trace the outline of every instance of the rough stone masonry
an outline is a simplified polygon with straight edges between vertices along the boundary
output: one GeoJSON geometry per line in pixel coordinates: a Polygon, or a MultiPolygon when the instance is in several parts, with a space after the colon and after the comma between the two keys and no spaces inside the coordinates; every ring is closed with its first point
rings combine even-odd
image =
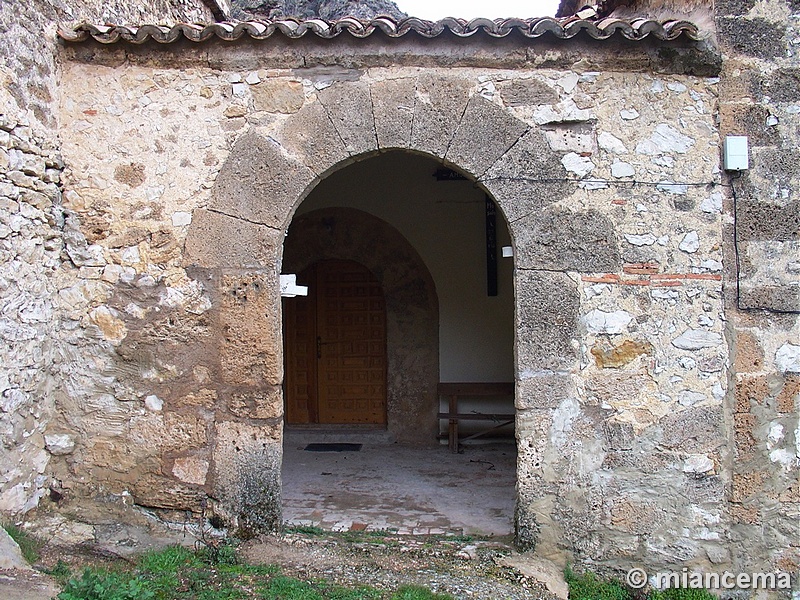
{"type": "Polygon", "coordinates": [[[506,219],[515,247],[517,499],[517,542],[551,559],[623,569],[632,567],[798,571],[800,328],[798,324],[797,114],[796,2],[718,3],[717,43],[539,38],[440,35],[424,42],[406,37],[270,37],[262,41],[143,44],[55,43],[48,7],[35,5],[25,20],[2,4],[9,56],[33,56],[34,70],[5,58],[0,221],[3,364],[0,423],[5,434],[0,506],[4,514],[24,514],[49,491],[84,499],[113,498],[175,514],[209,510],[247,534],[280,525],[283,361],[278,280],[285,232],[307,192],[334,170],[391,148],[426,154],[462,171],[488,192],[506,219]],[[752,145],[752,169],[736,179],[721,170],[721,135],[748,134],[752,145]]]}

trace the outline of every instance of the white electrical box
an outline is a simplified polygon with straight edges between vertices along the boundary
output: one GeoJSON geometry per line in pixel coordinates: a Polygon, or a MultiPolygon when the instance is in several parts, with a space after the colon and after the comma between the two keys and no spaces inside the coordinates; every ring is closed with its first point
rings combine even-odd
{"type": "Polygon", "coordinates": [[[724,143],[724,155],[723,157],[724,169],[730,171],[743,171],[749,169],[749,161],[748,140],[747,136],[726,136],[724,143]]]}

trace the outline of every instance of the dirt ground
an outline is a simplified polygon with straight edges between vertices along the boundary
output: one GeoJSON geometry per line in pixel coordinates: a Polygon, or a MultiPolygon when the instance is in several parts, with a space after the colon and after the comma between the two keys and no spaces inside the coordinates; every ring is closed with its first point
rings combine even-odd
{"type": "Polygon", "coordinates": [[[471,539],[467,537],[385,535],[379,532],[356,534],[346,533],[312,535],[293,533],[267,536],[245,543],[241,549],[244,559],[253,564],[279,564],[287,574],[300,578],[324,578],[345,586],[368,585],[381,589],[390,589],[407,584],[426,586],[436,592],[447,593],[458,599],[554,600],[558,597],[548,592],[544,583],[524,574],[527,569],[515,561],[524,555],[515,554],[507,539],[471,539]]]}

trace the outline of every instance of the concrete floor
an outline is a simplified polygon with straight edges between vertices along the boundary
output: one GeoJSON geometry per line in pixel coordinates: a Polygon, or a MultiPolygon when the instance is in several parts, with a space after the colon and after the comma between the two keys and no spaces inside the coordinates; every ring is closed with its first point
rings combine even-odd
{"type": "Polygon", "coordinates": [[[513,441],[466,446],[461,454],[451,453],[446,446],[422,448],[407,447],[390,443],[380,431],[359,433],[290,431],[285,434],[283,466],[283,519],[290,525],[316,526],[326,530],[393,530],[405,534],[431,534],[454,533],[489,535],[507,535],[513,533],[516,449],[513,441]],[[304,450],[306,444],[316,442],[354,442],[364,444],[359,452],[310,452],[304,450]]]}

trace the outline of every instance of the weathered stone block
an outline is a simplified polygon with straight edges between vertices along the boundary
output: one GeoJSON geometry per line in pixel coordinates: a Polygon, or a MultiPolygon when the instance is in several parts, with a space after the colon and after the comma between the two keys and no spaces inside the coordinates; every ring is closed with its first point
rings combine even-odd
{"type": "Polygon", "coordinates": [[[685,453],[697,453],[713,451],[724,443],[723,427],[724,419],[722,407],[708,407],[692,408],[682,411],[672,413],[663,418],[659,423],[663,431],[661,443],[665,447],[678,450],[685,453]]]}
{"type": "Polygon", "coordinates": [[[768,125],[768,119],[771,114],[767,108],[761,105],[725,103],[720,106],[720,135],[745,135],[750,137],[749,143],[753,146],[761,146],[776,145],[781,142],[778,127],[768,125]]]}
{"type": "MultiPolygon", "coordinates": [[[[303,165],[285,157],[274,143],[253,133],[248,133],[237,140],[219,174],[213,189],[208,209],[257,223],[261,223],[274,227],[283,227],[294,202],[301,197],[314,178],[313,173],[303,165]]],[[[329,120],[323,112],[322,116],[332,130],[329,120]]],[[[305,131],[315,132],[310,137],[317,135],[313,128],[305,131]]]]}
{"type": "Polygon", "coordinates": [[[350,154],[354,155],[377,150],[377,141],[374,118],[369,86],[365,83],[356,82],[354,83],[336,83],[317,93],[319,99],[344,143],[346,149],[350,154]]]}
{"type": "Polygon", "coordinates": [[[471,82],[465,78],[435,76],[431,74],[423,74],[418,77],[414,110],[414,122],[410,147],[414,149],[444,158],[454,134],[460,122],[468,100],[469,91],[472,86],[471,82]]]}
{"type": "Polygon", "coordinates": [[[189,511],[198,514],[202,512],[206,497],[205,493],[200,490],[193,488],[166,477],[154,475],[145,475],[135,481],[131,487],[131,493],[136,504],[140,506],[172,510],[189,511]]]}
{"type": "Polygon", "coordinates": [[[565,398],[574,396],[573,385],[569,375],[546,371],[540,371],[525,369],[520,372],[520,378],[517,382],[515,403],[518,410],[556,408],[565,398]]]}
{"type": "Polygon", "coordinates": [[[734,473],[732,483],[731,502],[738,503],[743,503],[751,499],[764,493],[764,484],[769,475],[765,472],[757,471],[742,473],[734,473]]]}
{"type": "Polygon", "coordinates": [[[734,373],[743,373],[758,372],[762,369],[764,358],[764,351],[757,337],[749,332],[741,331],[737,333],[735,344],[734,363],[734,373]]]}
{"type": "Polygon", "coordinates": [[[185,483],[200,485],[205,485],[207,478],[209,468],[209,464],[208,460],[198,457],[189,456],[174,459],[171,471],[173,475],[185,483]]]}
{"type": "MultiPolygon", "coordinates": [[[[335,166],[349,158],[350,154],[320,101],[316,101],[305,105],[300,111],[291,116],[284,122],[282,130],[277,136],[278,140],[296,159],[300,163],[305,165],[315,174],[322,175],[335,166]]],[[[302,190],[292,189],[288,198],[293,200],[302,196],[302,190]]],[[[310,182],[304,177],[304,187],[310,182]]]]}
{"type": "Polygon", "coordinates": [[[761,91],[763,95],[768,95],[774,102],[796,102],[800,95],[800,68],[780,68],[776,70],[763,82],[761,91]]]}
{"type": "Polygon", "coordinates": [[[243,219],[218,212],[201,209],[195,209],[185,244],[184,264],[206,268],[270,268],[274,265],[283,236],[280,230],[243,219]]]}
{"type": "Polygon", "coordinates": [[[739,286],[739,303],[742,308],[757,309],[764,309],[788,312],[800,312],[800,287],[796,286],[751,286],[744,283],[739,286]]]}
{"type": "Polygon", "coordinates": [[[281,425],[258,426],[232,421],[218,423],[213,459],[213,482],[215,494],[238,521],[239,533],[246,536],[276,529],[281,525],[281,491],[280,466],[282,451],[281,425]]]}
{"type": "Polygon", "coordinates": [[[520,106],[535,106],[549,104],[554,104],[558,102],[558,94],[555,89],[540,79],[534,78],[523,78],[498,83],[497,88],[505,105],[513,107],[520,106]]]}
{"type": "Polygon", "coordinates": [[[796,374],[787,374],[785,377],[784,385],[777,397],[777,408],[778,412],[787,413],[791,414],[796,412],[800,403],[800,375],[796,374]]]}
{"type": "Polygon", "coordinates": [[[765,400],[770,394],[769,387],[765,376],[760,376],[746,377],[742,378],[736,382],[735,390],[736,412],[746,413],[750,411],[752,405],[764,404],[765,400]]]}
{"type": "Polygon", "coordinates": [[[717,17],[717,32],[722,45],[742,54],[764,59],[776,58],[785,54],[786,50],[786,28],[761,18],[745,19],[738,17],[717,17]]]}
{"type": "Polygon", "coordinates": [[[568,370],[576,360],[579,295],[576,283],[565,274],[545,271],[534,271],[520,269],[516,271],[518,345],[517,350],[519,371],[559,370],[568,370]]]}
{"type": "Polygon", "coordinates": [[[717,0],[714,6],[716,13],[720,15],[731,16],[745,16],[755,5],[757,0],[717,0]]]}
{"type": "MultiPolygon", "coordinates": [[[[203,446],[208,442],[207,426],[205,421],[194,416],[175,413],[165,413],[163,417],[163,426],[164,438],[162,441],[163,447],[168,450],[185,450],[203,446]]],[[[156,440],[151,440],[152,444],[156,440]]]]}
{"type": "Polygon", "coordinates": [[[219,356],[222,382],[233,385],[244,386],[280,385],[283,372],[282,359],[280,304],[278,277],[276,272],[256,273],[225,273],[222,278],[220,292],[222,297],[221,316],[222,335],[219,341],[219,356]]]}
{"type": "Polygon", "coordinates": [[[283,413],[283,397],[282,388],[277,386],[262,387],[254,391],[235,391],[230,394],[229,409],[235,416],[252,419],[273,419],[281,417],[283,413]]]}
{"type": "Polygon", "coordinates": [[[469,101],[457,131],[447,151],[446,159],[478,178],[514,144],[528,130],[528,125],[515,117],[504,109],[476,94],[469,101]]]}
{"type": "Polygon", "coordinates": [[[303,86],[301,82],[287,79],[271,78],[249,87],[252,96],[255,110],[268,112],[289,114],[294,113],[301,109],[305,100],[303,86]]]}
{"type": "Polygon", "coordinates": [[[586,272],[602,272],[615,271],[621,269],[621,260],[615,231],[611,221],[604,215],[596,211],[581,213],[558,209],[547,208],[512,225],[515,233],[517,268],[524,268],[586,272]]]}
{"type": "Polygon", "coordinates": [[[573,191],[575,184],[566,181],[567,175],[559,154],[552,151],[543,133],[538,129],[531,129],[498,160],[484,175],[482,179],[490,193],[503,211],[507,220],[510,224],[528,215],[535,214],[545,206],[558,201],[573,191]]]}
{"type": "Polygon", "coordinates": [[[398,78],[375,82],[371,87],[371,93],[376,133],[379,147],[383,149],[396,148],[407,148],[410,141],[414,111],[416,80],[411,78],[398,78]]]}
{"type": "MultiPolygon", "coordinates": [[[[800,240],[800,200],[779,204],[747,198],[737,200],[736,215],[737,236],[739,241],[757,240],[788,241],[800,240]]],[[[775,169],[769,169],[765,176],[771,175],[777,179],[783,175],[775,169]]],[[[800,173],[800,169],[795,168],[792,175],[796,177],[800,173]]],[[[785,185],[790,185],[790,178],[784,175],[785,185]]]]}

